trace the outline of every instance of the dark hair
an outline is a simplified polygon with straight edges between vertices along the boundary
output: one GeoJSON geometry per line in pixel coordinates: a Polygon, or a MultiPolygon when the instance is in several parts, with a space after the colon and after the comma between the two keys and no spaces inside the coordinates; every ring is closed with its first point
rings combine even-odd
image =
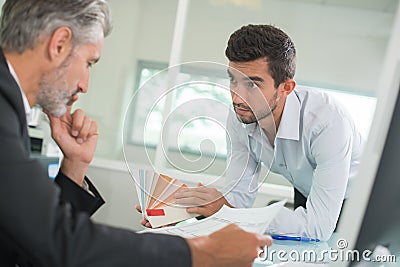
{"type": "Polygon", "coordinates": [[[229,39],[225,54],[229,61],[236,62],[246,62],[256,60],[265,57],[269,65],[270,74],[274,80],[275,87],[277,87],[283,82],[294,77],[296,66],[296,52],[294,44],[288,35],[281,30],[271,25],[250,25],[244,26],[234,32],[229,39]]]}

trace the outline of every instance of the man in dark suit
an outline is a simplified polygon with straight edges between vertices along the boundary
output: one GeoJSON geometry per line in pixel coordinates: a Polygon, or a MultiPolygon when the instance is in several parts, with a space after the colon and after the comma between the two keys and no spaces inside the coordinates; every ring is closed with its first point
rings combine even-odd
{"type": "Polygon", "coordinates": [[[249,233],[231,225],[211,235],[192,239],[185,239],[175,236],[136,233],[93,223],[89,218],[104,202],[97,191],[85,176],[86,171],[95,151],[98,135],[96,123],[86,116],[81,109],[71,113],[71,106],[78,98],[77,93],[86,93],[88,88],[89,68],[99,59],[104,38],[110,33],[110,17],[108,7],[104,0],[68,0],[64,1],[44,0],[7,0],[3,7],[0,32],[0,212],[0,266],[232,266],[250,266],[257,253],[258,248],[271,243],[270,238],[249,233]],[[65,155],[56,180],[58,186],[49,180],[46,170],[37,162],[30,158],[26,116],[34,104],[40,104],[50,119],[52,136],[65,155]]]}

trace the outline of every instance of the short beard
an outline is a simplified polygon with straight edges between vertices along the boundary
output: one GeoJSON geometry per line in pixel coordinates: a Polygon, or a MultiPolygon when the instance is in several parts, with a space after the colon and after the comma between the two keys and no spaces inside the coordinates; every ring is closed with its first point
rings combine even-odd
{"type": "MultiPolygon", "coordinates": [[[[267,110],[263,110],[254,115],[254,113],[252,109],[249,110],[251,110],[251,114],[248,119],[244,118],[243,118],[238,115],[236,115],[238,120],[243,123],[245,124],[249,124],[260,121],[268,117],[273,114],[278,105],[277,102],[277,93],[278,91],[276,90],[271,101],[271,106],[269,103],[268,106],[271,107],[267,110]]],[[[235,109],[235,104],[233,104],[234,106],[235,109]]]]}
{"type": "Polygon", "coordinates": [[[72,60],[72,51],[64,61],[63,61],[61,65],[54,70],[48,73],[43,74],[39,81],[39,91],[36,97],[37,99],[37,103],[45,110],[53,116],[60,117],[66,113],[67,109],[67,105],[70,100],[72,95],[68,86],[65,76],[65,70],[69,67],[72,60]]]}

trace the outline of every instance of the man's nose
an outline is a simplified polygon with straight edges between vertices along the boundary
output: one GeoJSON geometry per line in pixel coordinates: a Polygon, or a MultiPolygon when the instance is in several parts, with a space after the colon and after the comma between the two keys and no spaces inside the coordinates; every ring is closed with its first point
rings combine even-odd
{"type": "Polygon", "coordinates": [[[242,103],[246,103],[247,95],[246,91],[240,89],[240,86],[233,90],[231,92],[233,102],[237,104],[242,103]]]}
{"type": "Polygon", "coordinates": [[[81,93],[87,93],[88,91],[88,87],[89,75],[85,75],[78,84],[78,91],[81,93]]]}
{"type": "Polygon", "coordinates": [[[233,103],[240,104],[238,103],[242,103],[244,102],[242,98],[240,96],[239,97],[237,93],[232,92],[232,99],[233,103]]]}

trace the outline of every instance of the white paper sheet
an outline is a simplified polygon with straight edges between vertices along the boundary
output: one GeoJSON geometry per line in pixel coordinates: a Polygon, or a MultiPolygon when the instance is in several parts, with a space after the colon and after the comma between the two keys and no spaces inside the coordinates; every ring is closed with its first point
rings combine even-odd
{"type": "Polygon", "coordinates": [[[240,209],[238,208],[231,208],[224,206],[216,213],[208,218],[187,224],[155,229],[150,229],[142,231],[142,233],[147,232],[168,234],[181,236],[185,238],[195,237],[204,235],[208,235],[232,223],[234,223],[246,231],[250,232],[263,234],[266,230],[268,226],[273,219],[283,207],[287,200],[283,200],[281,201],[265,207],[257,208],[240,209]]]}

